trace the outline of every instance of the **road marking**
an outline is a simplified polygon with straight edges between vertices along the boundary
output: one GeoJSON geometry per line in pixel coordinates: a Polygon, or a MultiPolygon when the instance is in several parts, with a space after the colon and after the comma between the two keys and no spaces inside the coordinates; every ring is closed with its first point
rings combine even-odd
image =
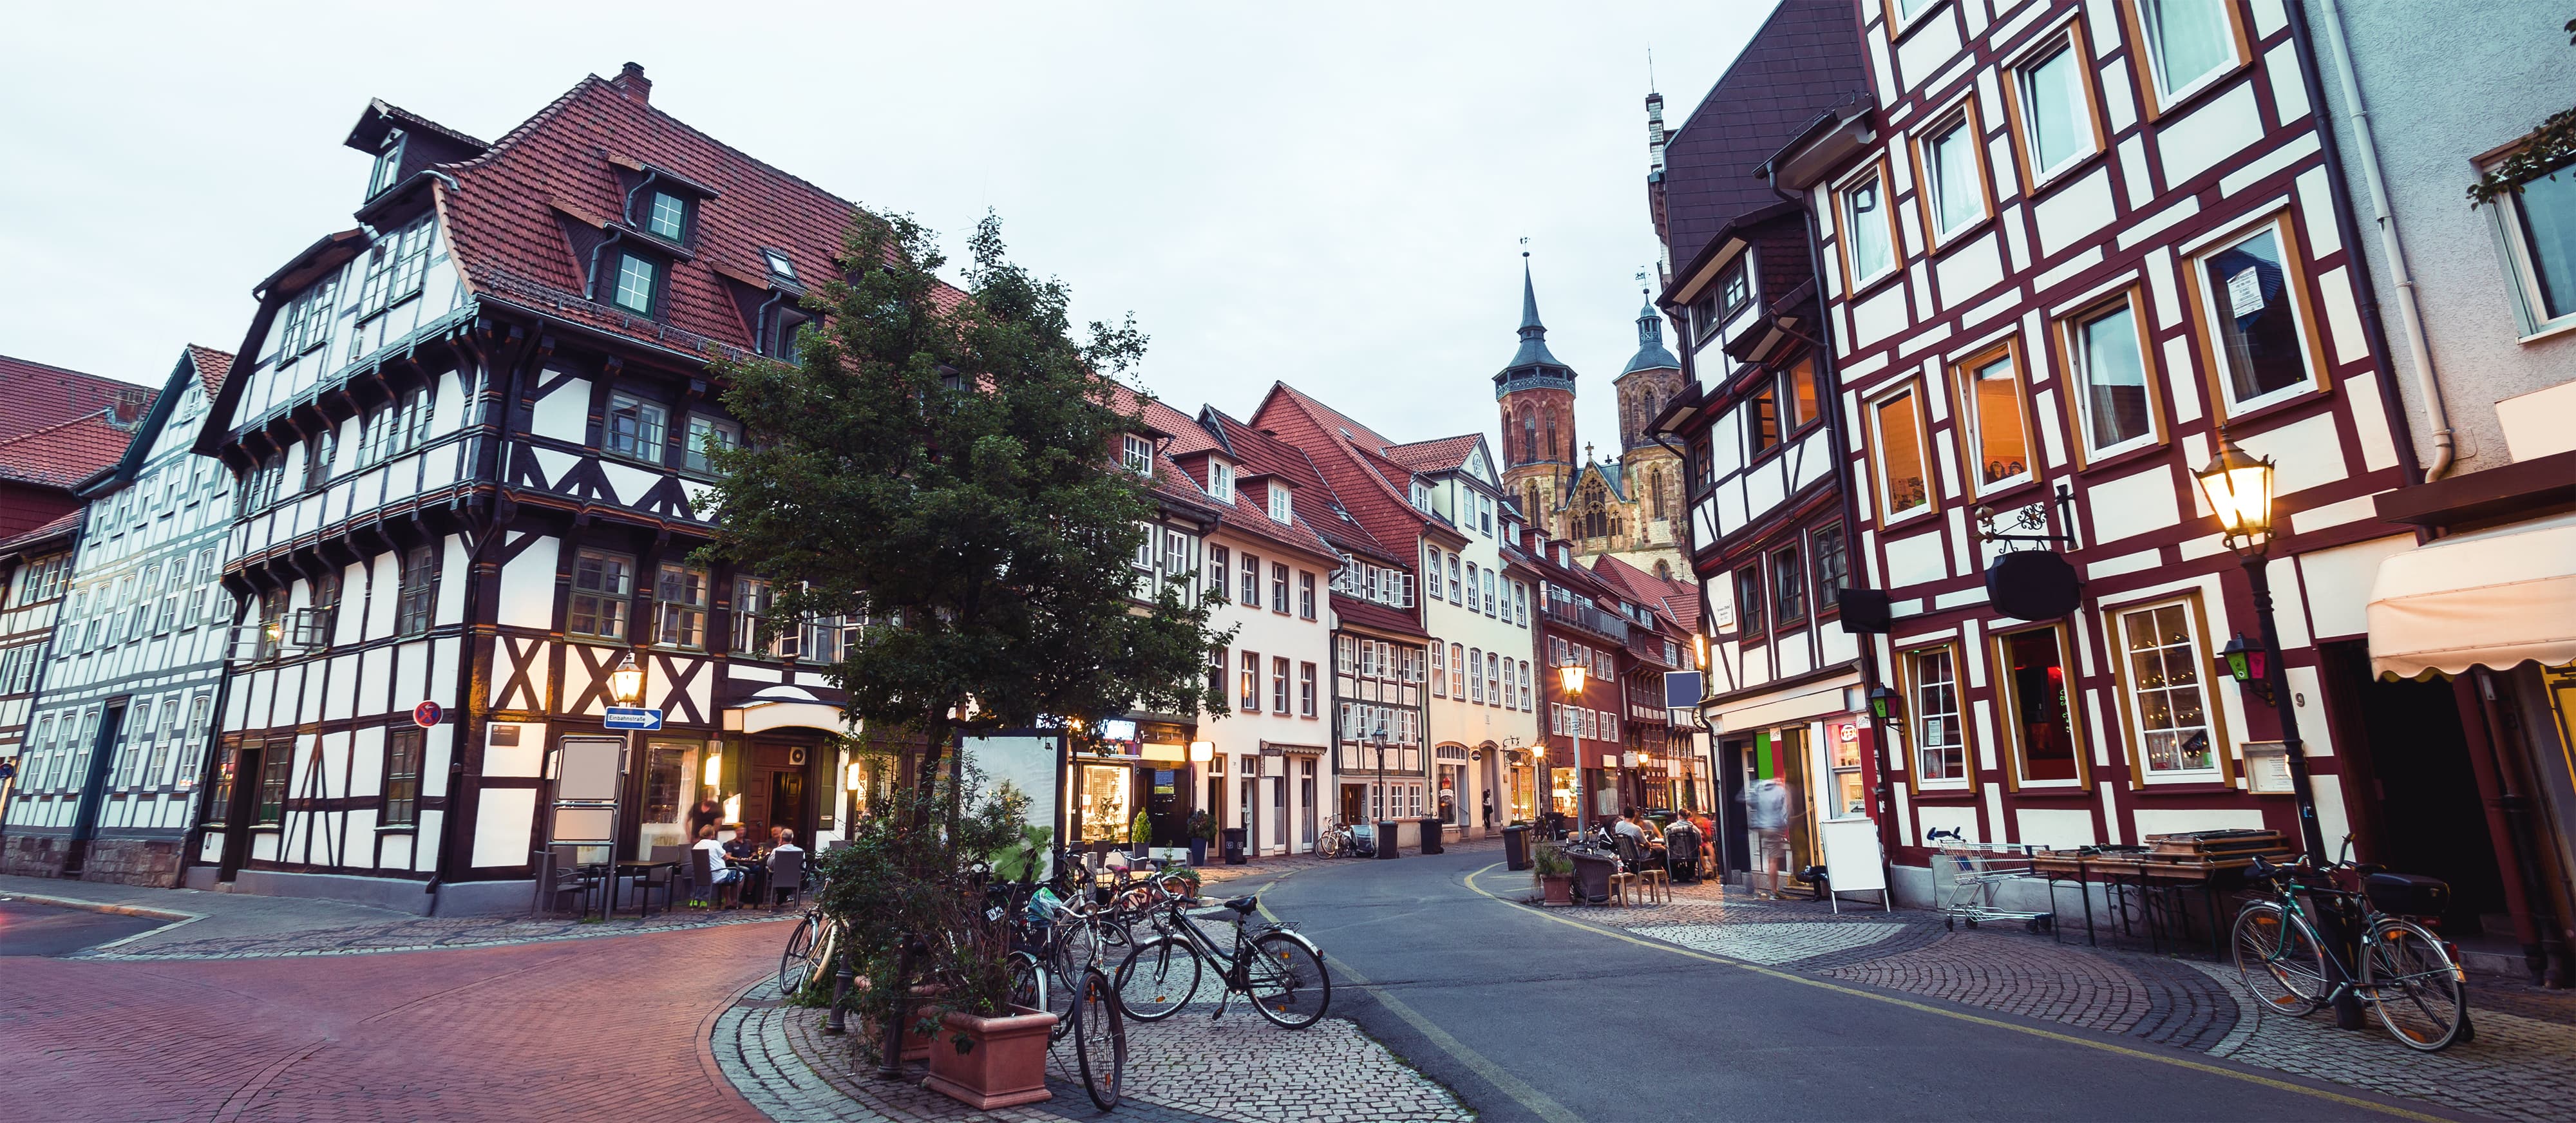
{"type": "MultiPolygon", "coordinates": [[[[1549,1123],[1582,1123],[1581,1119],[1567,1108],[1481,1055],[1385,989],[1373,989],[1373,997],[1452,1058],[1549,1123]]],[[[1345,960],[1325,953],[1340,972],[1360,987],[1373,987],[1372,981],[1345,960]]],[[[1262,917],[1277,925],[1281,919],[1268,909],[1266,903],[1255,902],[1262,917]]]]}
{"type": "MultiPolygon", "coordinates": [[[[1847,986],[1631,935],[1541,910],[1536,913],[1541,918],[1641,946],[1786,981],[1944,1017],[2211,1074],[2271,1088],[2307,1095],[2336,1103],[2424,1123],[2451,1123],[2442,1117],[2210,1064],[1953,1010],[1847,986]]],[[[1503,863],[1494,863],[1467,875],[1464,884],[1472,891],[1493,901],[1509,903],[1474,883],[1476,879],[1491,872],[1503,863]]]]}
{"type": "Polygon", "coordinates": [[[157,908],[20,892],[0,895],[0,900],[20,900],[43,905],[110,914],[162,919],[170,922],[118,939],[81,949],[63,958],[82,958],[102,954],[135,942],[163,934],[205,918],[203,914],[171,909],[157,908]]]}

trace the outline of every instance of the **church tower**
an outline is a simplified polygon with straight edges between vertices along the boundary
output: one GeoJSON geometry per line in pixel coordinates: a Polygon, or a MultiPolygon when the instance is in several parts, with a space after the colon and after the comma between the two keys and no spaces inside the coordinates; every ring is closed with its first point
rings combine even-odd
{"type": "Polygon", "coordinates": [[[1546,331],[1538,312],[1527,257],[1524,251],[1524,305],[1517,353],[1493,379],[1501,415],[1503,482],[1507,492],[1517,498],[1525,518],[1551,535],[1563,536],[1560,510],[1576,465],[1574,421],[1575,372],[1552,355],[1545,344],[1546,331]]]}
{"type": "Polygon", "coordinates": [[[1621,455],[1618,475],[1629,507],[1627,525],[1635,529],[1612,549],[1638,568],[1663,576],[1689,573],[1683,554],[1687,515],[1682,459],[1673,449],[1652,439],[1647,428],[1684,386],[1679,360],[1662,342],[1663,319],[1649,303],[1636,318],[1638,349],[1614,381],[1618,409],[1621,455]]]}

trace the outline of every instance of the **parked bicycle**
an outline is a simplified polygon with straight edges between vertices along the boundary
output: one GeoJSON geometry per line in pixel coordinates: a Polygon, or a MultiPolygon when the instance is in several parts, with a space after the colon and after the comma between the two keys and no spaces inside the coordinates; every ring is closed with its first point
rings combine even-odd
{"type": "Polygon", "coordinates": [[[1367,827],[1355,827],[1336,816],[1327,830],[1317,840],[1317,853],[1324,858],[1347,857],[1374,857],[1374,830],[1367,827]]]}
{"type": "Polygon", "coordinates": [[[1221,1017],[1228,999],[1242,994],[1264,1018],[1287,1029],[1303,1029],[1321,1018],[1329,1006],[1332,985],[1321,954],[1313,943],[1286,925],[1267,924],[1256,933],[1247,931],[1246,922],[1259,907],[1257,896],[1245,896],[1214,903],[1233,913],[1231,946],[1223,948],[1187,914],[1187,908],[1212,902],[1204,898],[1174,898],[1163,904],[1156,918],[1164,932],[1137,944],[1118,967],[1115,980],[1128,1016],[1148,1023],[1170,1017],[1191,1001],[1201,983],[1203,964],[1214,963],[1221,988],[1213,1017],[1221,1017]]]}
{"type": "Polygon", "coordinates": [[[2242,908],[2233,927],[2234,958],[2246,986],[2269,1010],[2301,1017],[2351,995],[2370,1007],[2392,1035],[2409,1048],[2431,1053],[2469,1036],[2464,974],[2438,935],[2400,913],[2437,913],[2436,898],[2447,896],[2447,887],[2432,879],[2387,875],[2372,867],[2341,863],[2320,871],[2305,858],[2274,866],[2256,857],[2248,875],[2267,890],[2242,908]],[[2358,972],[2350,969],[2320,932],[2302,893],[2345,918],[2359,916],[2358,972]],[[2358,878],[2359,892],[2324,884],[2324,875],[2342,871],[2358,878]]]}

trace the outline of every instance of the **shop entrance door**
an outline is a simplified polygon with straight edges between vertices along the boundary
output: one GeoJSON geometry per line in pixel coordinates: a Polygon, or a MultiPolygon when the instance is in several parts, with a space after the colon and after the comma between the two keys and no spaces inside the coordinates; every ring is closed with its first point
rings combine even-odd
{"type": "Polygon", "coordinates": [[[1288,778],[1284,774],[1268,778],[1271,794],[1271,809],[1269,843],[1272,852],[1287,853],[1289,840],[1287,799],[1288,787],[1288,778]]]}
{"type": "MultiPolygon", "coordinates": [[[[2366,641],[2321,643],[2321,679],[2339,720],[2334,728],[2340,742],[2358,732],[2361,745],[2345,750],[2345,794],[2356,842],[2352,857],[2400,872],[2440,877],[2452,886],[2452,910],[2441,919],[2444,933],[2480,932],[2483,917],[2506,913],[2503,879],[2451,682],[2380,682],[2371,675],[2366,641]]],[[[2330,856],[2342,854],[2342,840],[2330,833],[2324,840],[2330,856]]]]}
{"type": "Polygon", "coordinates": [[[1743,738],[1723,741],[1720,750],[1720,783],[1722,790],[1718,808],[1711,810],[1716,830],[1720,862],[1724,870],[1741,872],[1749,870],[1749,841],[1745,826],[1744,794],[1750,780],[1754,778],[1751,742],[1743,738]]]}
{"type": "Polygon", "coordinates": [[[806,776],[809,746],[781,744],[755,744],[749,764],[742,799],[742,822],[746,838],[756,847],[768,845],[770,827],[779,826],[797,830],[801,846],[812,840],[812,811],[808,805],[806,776]]]}
{"type": "MultiPolygon", "coordinates": [[[[1807,728],[1803,726],[1788,726],[1757,736],[1757,749],[1762,748],[1761,741],[1768,741],[1769,773],[1788,783],[1790,794],[1790,818],[1788,826],[1789,857],[1784,876],[1793,880],[1798,872],[1820,862],[1815,833],[1816,809],[1822,796],[1812,788],[1808,758],[1807,728]]],[[[1799,879],[1795,884],[1812,890],[1811,885],[1799,879]]]]}
{"type": "Polygon", "coordinates": [[[1151,840],[1149,845],[1170,846],[1183,845],[1184,825],[1179,808],[1177,770],[1158,769],[1151,772],[1151,785],[1147,802],[1151,840]]]}
{"type": "Polygon", "coordinates": [[[1253,774],[1258,768],[1257,758],[1246,757],[1243,776],[1238,779],[1238,825],[1245,830],[1245,853],[1261,854],[1261,839],[1258,820],[1258,781],[1253,774]]]}

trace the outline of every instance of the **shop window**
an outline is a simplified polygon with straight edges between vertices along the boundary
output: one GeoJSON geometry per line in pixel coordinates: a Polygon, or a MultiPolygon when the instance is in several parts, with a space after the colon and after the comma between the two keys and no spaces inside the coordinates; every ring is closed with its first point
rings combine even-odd
{"type": "Polygon", "coordinates": [[[2182,100],[2224,78],[2247,59],[2235,0],[2137,0],[2134,6],[2123,6],[2133,21],[2131,34],[2144,41],[2144,49],[2132,52],[2142,57],[2150,116],[2168,110],[2182,100]]]}
{"type": "Polygon", "coordinates": [[[1885,169],[1875,163],[1835,188],[1835,225],[1846,281],[1845,292],[1857,292],[1894,273],[1898,262],[1894,214],[1887,197],[1885,169]]]}
{"type": "Polygon", "coordinates": [[[2002,703],[2019,756],[2019,781],[2024,784],[2080,783],[2082,776],[2071,705],[2073,690],[2066,661],[2063,634],[2052,627],[2001,635],[1997,640],[2003,668],[2002,703]]]}
{"type": "Polygon", "coordinates": [[[2174,602],[2119,613],[2119,633],[2125,657],[2121,677],[2144,776],[2152,779],[2217,770],[2216,730],[2206,708],[2201,669],[2204,662],[2188,602],[2174,602]]]}
{"type": "Polygon", "coordinates": [[[1086,844],[1126,842],[1134,813],[1130,788],[1134,770],[1124,765],[1083,765],[1081,769],[1076,808],[1080,816],[1081,841],[1086,844]]]}
{"type": "Polygon", "coordinates": [[[2089,457],[2097,459],[2151,443],[2155,438],[2152,398],[2135,291],[2127,292],[2111,301],[2082,311],[2067,321],[2065,345],[2075,384],[2083,447],[2089,457]]]}
{"type": "Polygon", "coordinates": [[[1960,692],[1954,651],[1946,646],[1910,652],[1905,656],[1912,696],[1908,721],[1915,751],[1917,787],[1963,787],[1968,777],[1960,692]]]}
{"type": "Polygon", "coordinates": [[[577,550],[566,632],[600,639],[619,640],[625,639],[628,602],[632,594],[633,560],[626,556],[588,549],[577,550]]]}
{"type": "Polygon", "coordinates": [[[1973,357],[1953,370],[1961,395],[1959,419],[1965,431],[1960,440],[1967,459],[1967,476],[1976,494],[1982,496],[2032,479],[2030,444],[2017,350],[2008,345],[1973,357]]]}
{"type": "Polygon", "coordinates": [[[2010,88],[2014,130],[2024,162],[2025,190],[2035,190],[2101,150],[2102,140],[2080,21],[2073,21],[2059,34],[2047,40],[2011,68],[2010,88]]]}
{"type": "Polygon", "coordinates": [[[1850,721],[1828,721],[1825,727],[1829,771],[1830,817],[1839,819],[1860,818],[1868,815],[1868,800],[1857,724],[1850,721]]]}
{"type": "Polygon", "coordinates": [[[1877,477],[1882,525],[1933,509],[1929,464],[1925,451],[1924,428],[1919,387],[1910,386],[1874,403],[1871,410],[1878,463],[1877,477]]]}
{"type": "Polygon", "coordinates": [[[2317,384],[2304,310],[2304,280],[2291,248],[2285,212],[2241,236],[2195,258],[2191,271],[2209,326],[2213,366],[2222,373],[2228,412],[2239,413],[2313,389],[2317,384]]]}

